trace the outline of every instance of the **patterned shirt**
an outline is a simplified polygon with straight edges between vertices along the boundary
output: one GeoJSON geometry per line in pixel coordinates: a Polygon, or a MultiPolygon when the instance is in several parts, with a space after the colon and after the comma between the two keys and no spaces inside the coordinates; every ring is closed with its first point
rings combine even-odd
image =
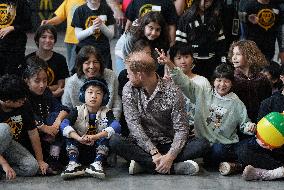
{"type": "Polygon", "coordinates": [[[166,81],[159,78],[157,85],[153,93],[148,97],[146,90],[142,88],[134,88],[129,81],[123,89],[123,105],[125,117],[130,131],[130,138],[133,138],[140,147],[147,152],[150,152],[158,144],[162,144],[171,143],[171,148],[169,152],[172,156],[177,156],[186,143],[188,138],[189,128],[185,107],[185,100],[181,91],[170,81],[166,81]]]}

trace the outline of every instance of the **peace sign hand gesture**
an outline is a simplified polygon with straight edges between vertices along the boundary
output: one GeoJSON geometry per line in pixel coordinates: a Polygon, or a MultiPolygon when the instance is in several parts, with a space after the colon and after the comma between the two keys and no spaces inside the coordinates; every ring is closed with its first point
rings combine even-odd
{"type": "Polygon", "coordinates": [[[157,59],[160,64],[164,64],[168,66],[170,68],[168,69],[173,69],[175,66],[173,62],[167,57],[163,49],[162,49],[159,51],[156,47],[155,49],[159,56],[157,59]]]}

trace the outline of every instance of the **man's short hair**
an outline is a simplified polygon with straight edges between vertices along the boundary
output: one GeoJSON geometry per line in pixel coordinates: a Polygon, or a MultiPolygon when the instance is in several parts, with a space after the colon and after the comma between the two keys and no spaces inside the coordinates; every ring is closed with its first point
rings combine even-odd
{"type": "Polygon", "coordinates": [[[28,88],[25,82],[21,79],[15,75],[9,75],[7,74],[1,77],[0,78],[0,99],[1,101],[5,101],[9,100],[14,101],[21,99],[26,98],[28,93],[28,88]]]}
{"type": "Polygon", "coordinates": [[[148,73],[155,72],[156,70],[156,65],[154,60],[150,55],[145,52],[141,51],[137,51],[128,55],[125,61],[126,65],[128,65],[130,70],[135,73],[137,72],[141,72],[148,73]]]}

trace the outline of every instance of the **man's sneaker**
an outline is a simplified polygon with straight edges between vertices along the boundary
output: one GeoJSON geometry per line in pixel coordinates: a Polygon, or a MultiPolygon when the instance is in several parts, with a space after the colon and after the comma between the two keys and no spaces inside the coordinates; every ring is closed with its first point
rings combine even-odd
{"type": "Polygon", "coordinates": [[[85,173],[84,167],[82,165],[75,162],[70,162],[67,166],[65,170],[61,173],[61,177],[64,179],[68,179],[80,176],[83,176],[85,173]]]}
{"type": "Polygon", "coordinates": [[[138,173],[141,173],[145,171],[140,164],[133,160],[131,160],[129,167],[129,173],[130,175],[134,175],[138,173]]]}
{"type": "Polygon", "coordinates": [[[174,164],[174,174],[183,175],[194,175],[198,173],[199,171],[199,167],[197,163],[191,160],[185,160],[187,161],[179,162],[174,164]]]}
{"type": "Polygon", "coordinates": [[[100,179],[104,179],[105,178],[105,174],[103,169],[102,162],[98,161],[95,161],[95,162],[89,165],[85,170],[86,174],[87,174],[100,179]]]}
{"type": "Polygon", "coordinates": [[[239,173],[243,170],[243,166],[242,165],[238,163],[222,162],[219,165],[219,171],[221,175],[226,176],[226,175],[239,173]]]}

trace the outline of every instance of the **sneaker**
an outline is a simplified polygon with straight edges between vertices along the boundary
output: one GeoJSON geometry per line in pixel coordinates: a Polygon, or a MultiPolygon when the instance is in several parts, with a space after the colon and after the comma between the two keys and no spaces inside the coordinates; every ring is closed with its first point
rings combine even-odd
{"type": "Polygon", "coordinates": [[[246,166],[243,172],[242,177],[245,178],[243,179],[247,181],[256,180],[269,180],[268,175],[268,170],[257,168],[252,167],[254,166],[249,165],[247,166],[246,166]]]}
{"type": "Polygon", "coordinates": [[[83,176],[85,173],[85,171],[82,165],[75,162],[70,162],[67,166],[65,170],[61,173],[61,177],[64,179],[68,179],[80,176],[83,176]]]}
{"type": "Polygon", "coordinates": [[[85,170],[86,174],[87,174],[100,179],[104,179],[105,178],[105,174],[103,169],[102,162],[98,161],[95,161],[95,162],[89,165],[85,170]]]}
{"type": "Polygon", "coordinates": [[[134,175],[138,173],[141,173],[145,171],[140,164],[133,160],[131,160],[129,167],[129,173],[130,175],[134,175]]]}
{"type": "Polygon", "coordinates": [[[185,160],[187,161],[179,162],[174,164],[174,173],[180,175],[194,175],[198,173],[199,171],[199,167],[197,163],[191,160],[185,160]]]}
{"type": "Polygon", "coordinates": [[[219,171],[221,175],[225,176],[230,174],[239,173],[243,170],[243,166],[241,164],[237,163],[225,162],[221,162],[219,165],[219,171]]]}

